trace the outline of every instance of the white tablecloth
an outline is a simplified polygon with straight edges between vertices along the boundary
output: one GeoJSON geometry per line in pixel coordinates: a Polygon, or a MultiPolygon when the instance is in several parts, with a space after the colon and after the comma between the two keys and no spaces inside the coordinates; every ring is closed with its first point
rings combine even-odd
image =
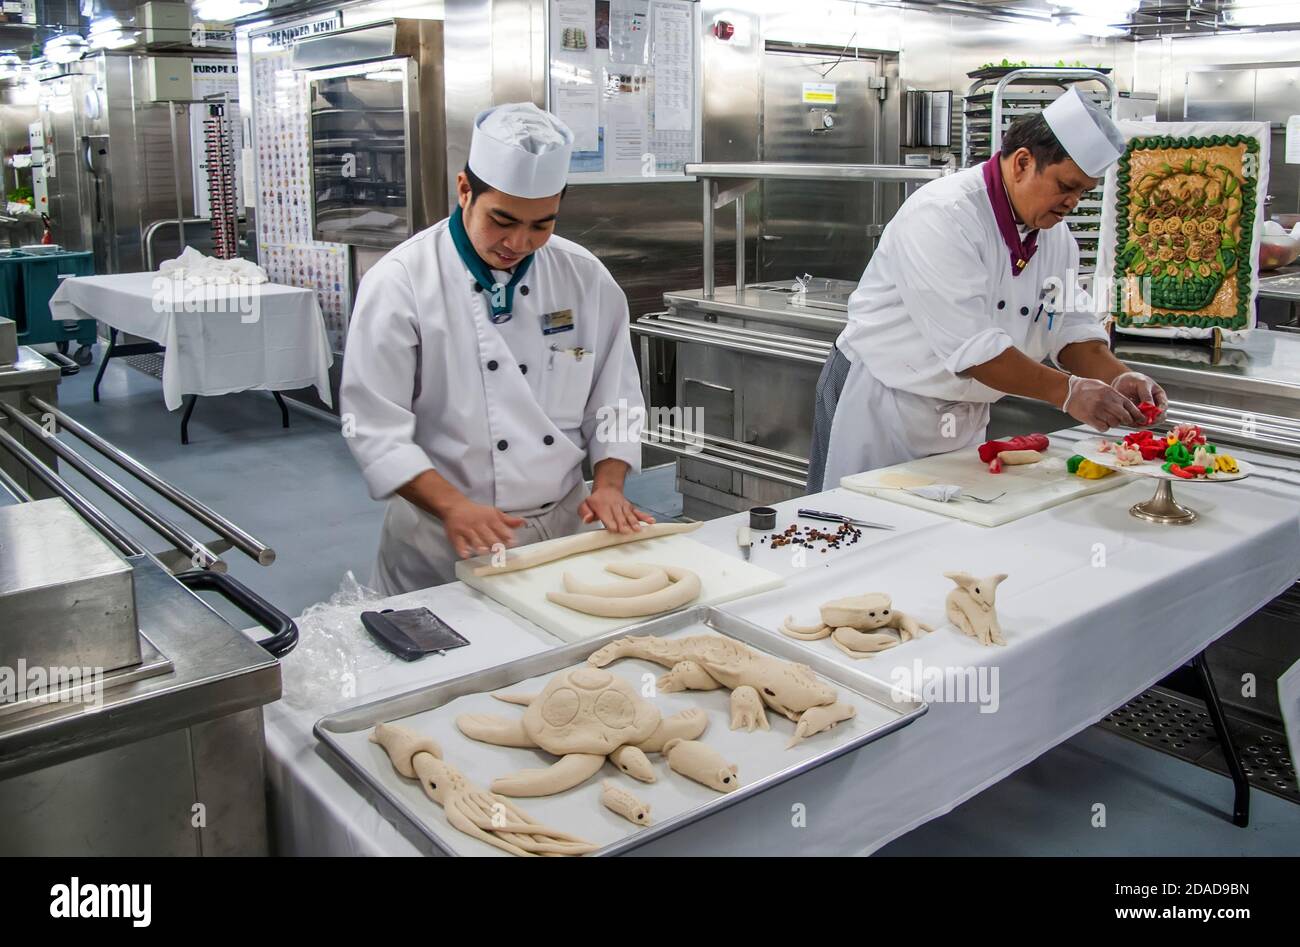
{"type": "MultiPolygon", "coordinates": [[[[1007,647],[986,649],[948,627],[867,660],[839,659],[888,682],[908,686],[930,701],[930,711],[908,728],[638,850],[647,854],[865,854],[952,808],[1091,724],[1189,659],[1300,577],[1300,474],[1292,462],[1240,454],[1271,466],[1240,484],[1177,485],[1176,495],[1202,515],[1195,526],[1160,527],[1130,517],[1128,506],[1151,495],[1155,482],[1145,479],[989,530],[838,489],[779,506],[783,526],[803,504],[901,526],[893,533],[867,530],[863,542],[835,554],[809,553],[804,567],[792,563],[790,550],[755,549],[753,562],[789,575],[786,587],[722,607],[769,628],[793,611],[801,622],[813,622],[817,605],[830,598],[872,591],[889,592],[896,607],[939,627],[949,582],[942,572],[1009,573],[997,596],[1007,647]],[[971,669],[993,688],[987,701],[948,702],[926,679],[947,669],[966,675],[971,669]],[[803,805],[807,827],[792,826],[792,806],[803,805]]],[[[316,719],[339,706],[500,663],[559,643],[459,583],[399,597],[394,603],[427,605],[466,633],[473,645],[410,665],[397,663],[355,678],[357,697],[307,709],[278,703],[266,709],[275,845],[284,854],[411,854],[421,849],[397,831],[326,762],[310,731],[316,719]]],[[[735,516],[707,523],[694,537],[734,556],[735,516]]],[[[835,658],[839,653],[823,640],[806,646],[835,658]]]]}
{"type": "Polygon", "coordinates": [[[53,319],[97,319],[116,329],[152,340],[166,347],[162,382],[165,402],[170,411],[179,407],[185,394],[216,395],[253,389],[285,390],[314,386],[324,403],[331,404],[329,373],[332,356],[317,298],[311,290],[275,284],[212,286],[188,286],[163,274],[146,272],[64,279],[49,302],[53,319]]]}

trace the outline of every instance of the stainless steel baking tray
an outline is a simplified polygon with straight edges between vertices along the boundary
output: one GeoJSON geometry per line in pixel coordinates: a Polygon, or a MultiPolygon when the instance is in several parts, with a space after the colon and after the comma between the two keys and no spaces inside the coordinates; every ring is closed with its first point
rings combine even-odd
{"type": "MultiPolygon", "coordinates": [[[[889,684],[841,665],[780,635],[709,606],[699,606],[642,624],[378,700],[322,718],[313,728],[332,762],[359,778],[351,781],[386,814],[395,813],[439,852],[450,854],[505,854],[449,827],[441,808],[425,797],[416,782],[398,777],[381,749],[367,740],[376,723],[398,721],[440,742],[447,760],[483,789],[496,777],[519,769],[549,765],[555,758],[538,750],[497,747],[471,741],[455,730],[453,717],[460,712],[490,712],[512,717],[523,709],[492,699],[490,692],[510,688],[518,692],[536,692],[553,673],[583,663],[590,654],[608,642],[630,634],[672,637],[711,633],[727,636],[775,657],[802,663],[841,689],[840,698],[858,707],[858,717],[785,750],[795,724],[769,710],[770,731],[730,731],[727,690],[655,695],[665,716],[688,707],[701,707],[709,715],[709,728],[700,738],[739,766],[740,789],[721,795],[669,771],[660,756],[652,756],[659,778],[655,784],[636,783],[609,766],[575,789],[553,796],[520,799],[518,805],[539,821],[603,845],[594,855],[621,854],[755,795],[906,726],[927,711],[927,705],[911,695],[897,694],[889,684]],[[651,805],[654,824],[640,829],[604,809],[599,802],[600,782],[610,777],[651,805]]],[[[623,659],[608,666],[611,671],[643,685],[668,669],[637,660],[623,659]]]]}

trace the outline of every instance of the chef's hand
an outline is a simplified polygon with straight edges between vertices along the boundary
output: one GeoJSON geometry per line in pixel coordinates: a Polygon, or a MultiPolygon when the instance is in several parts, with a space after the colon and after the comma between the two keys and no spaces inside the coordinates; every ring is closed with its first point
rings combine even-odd
{"type": "Polygon", "coordinates": [[[584,524],[589,524],[598,518],[607,529],[616,533],[629,533],[639,529],[642,523],[655,523],[653,517],[635,508],[626,498],[621,490],[612,486],[597,486],[581,504],[578,510],[584,524]]]}
{"type": "Polygon", "coordinates": [[[441,509],[440,514],[448,539],[458,555],[463,558],[490,553],[498,543],[508,547],[516,544],[513,529],[525,526],[525,521],[491,506],[474,503],[466,497],[441,509]]]}
{"type": "Polygon", "coordinates": [[[1124,426],[1140,427],[1146,425],[1146,420],[1133,401],[1109,385],[1097,379],[1071,375],[1068,381],[1068,393],[1060,409],[1103,434],[1111,427],[1124,426]]]}
{"type": "MultiPolygon", "coordinates": [[[[1160,412],[1150,423],[1155,424],[1164,414],[1168,405],[1167,396],[1162,387],[1155,383],[1153,379],[1143,373],[1129,371],[1116,376],[1110,383],[1113,388],[1136,404],[1145,402],[1154,404],[1160,412]]],[[[1143,426],[1149,426],[1144,418],[1143,426]]]]}

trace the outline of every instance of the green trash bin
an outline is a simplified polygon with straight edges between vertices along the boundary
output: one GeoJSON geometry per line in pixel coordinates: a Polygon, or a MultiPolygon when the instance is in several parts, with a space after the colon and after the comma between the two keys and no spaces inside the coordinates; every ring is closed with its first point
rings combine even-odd
{"type": "Polygon", "coordinates": [[[95,341],[96,323],[92,319],[70,321],[55,320],[51,317],[49,303],[63,276],[85,276],[94,274],[93,256],[91,252],[59,252],[40,254],[19,250],[0,258],[0,304],[17,323],[18,344],[58,343],[60,350],[66,352],[69,342],[75,341],[83,347],[78,353],[77,362],[89,363],[89,347],[95,341]]]}

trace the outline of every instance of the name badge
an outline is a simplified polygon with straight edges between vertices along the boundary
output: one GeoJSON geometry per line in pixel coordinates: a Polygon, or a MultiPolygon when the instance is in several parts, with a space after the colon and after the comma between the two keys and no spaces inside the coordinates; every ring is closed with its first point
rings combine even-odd
{"type": "Polygon", "coordinates": [[[574,330],[574,317],[572,309],[564,309],[554,312],[543,314],[541,318],[543,335],[550,335],[562,332],[574,330]]]}

